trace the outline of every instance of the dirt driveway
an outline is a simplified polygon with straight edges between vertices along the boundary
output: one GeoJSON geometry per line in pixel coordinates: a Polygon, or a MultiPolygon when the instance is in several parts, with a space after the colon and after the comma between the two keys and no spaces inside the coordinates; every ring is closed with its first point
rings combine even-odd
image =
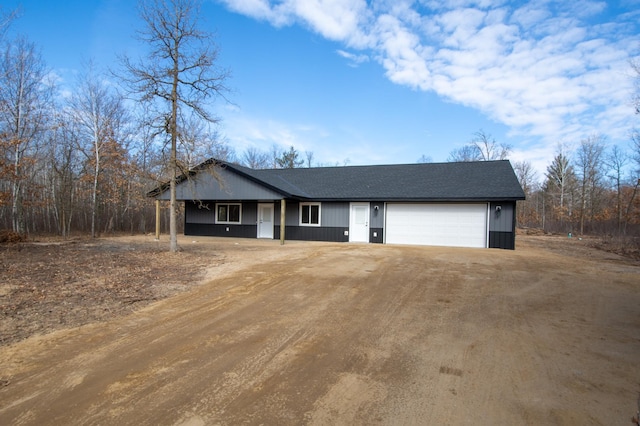
{"type": "Polygon", "coordinates": [[[183,239],[184,255],[197,246],[200,254],[210,249],[215,265],[208,268],[203,283],[131,313],[81,327],[65,329],[0,347],[0,425],[116,424],[121,425],[309,425],[572,424],[628,424],[636,411],[640,380],[640,264],[585,247],[579,240],[519,237],[516,251],[292,242],[282,246],[273,241],[207,239],[183,239]]]}

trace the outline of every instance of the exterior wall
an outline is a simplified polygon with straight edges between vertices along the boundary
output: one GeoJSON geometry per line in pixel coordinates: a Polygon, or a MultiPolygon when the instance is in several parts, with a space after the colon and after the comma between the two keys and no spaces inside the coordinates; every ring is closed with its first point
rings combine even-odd
{"type": "MultiPolygon", "coordinates": [[[[300,226],[299,202],[291,201],[287,201],[286,205],[285,232],[285,239],[292,240],[328,241],[343,242],[348,242],[348,236],[344,234],[349,228],[349,202],[321,202],[320,222],[320,226],[300,226]]],[[[274,234],[274,238],[279,238],[280,230],[280,202],[275,202],[274,234]]]]}
{"type": "MultiPolygon", "coordinates": [[[[185,201],[185,214],[184,235],[218,236],[250,238],[257,238],[257,202],[243,202],[231,200],[230,202],[237,202],[242,204],[241,219],[241,224],[215,224],[215,205],[217,201],[208,200],[200,202],[185,201]]],[[[220,200],[221,203],[226,201],[220,200]]]]}
{"type": "MultiPolygon", "coordinates": [[[[222,200],[226,201],[237,200],[254,200],[258,201],[262,200],[269,201],[282,198],[282,195],[237,174],[221,168],[214,168],[215,174],[206,172],[199,173],[192,179],[179,183],[176,189],[176,198],[179,200],[222,200]]],[[[157,198],[163,200],[169,200],[170,194],[168,190],[157,198]]]]}
{"type": "Polygon", "coordinates": [[[491,202],[489,208],[489,248],[515,249],[515,223],[516,219],[515,210],[515,202],[511,201],[506,201],[502,202],[491,202]]]}
{"type": "MultiPolygon", "coordinates": [[[[258,201],[218,200],[219,201],[207,200],[201,202],[185,201],[185,235],[221,236],[228,237],[257,238],[257,219],[258,201]],[[237,202],[242,204],[241,224],[215,224],[215,206],[216,202],[237,202]]],[[[299,202],[288,201],[286,208],[285,238],[289,240],[300,240],[349,242],[349,236],[344,234],[349,228],[350,203],[346,202],[321,202],[321,226],[299,226],[299,202]]],[[[489,207],[489,248],[515,249],[515,202],[510,201],[490,202],[489,207]],[[499,212],[495,209],[500,206],[499,212]]],[[[384,243],[384,212],[385,204],[381,202],[370,202],[370,243],[384,243]]],[[[278,239],[280,232],[280,201],[274,201],[274,239],[278,239]]]]}
{"type": "MultiPolygon", "coordinates": [[[[286,226],[285,231],[285,239],[288,240],[324,241],[339,242],[348,242],[349,237],[344,235],[344,231],[348,229],[348,227],[344,228],[330,227],[310,227],[290,226],[286,226]]],[[[276,224],[274,232],[276,236],[279,236],[280,230],[280,226],[276,224]]]]}
{"type": "Polygon", "coordinates": [[[385,206],[385,202],[370,202],[369,241],[371,243],[380,243],[380,244],[384,242],[384,223],[385,211],[384,213],[385,206]]]}

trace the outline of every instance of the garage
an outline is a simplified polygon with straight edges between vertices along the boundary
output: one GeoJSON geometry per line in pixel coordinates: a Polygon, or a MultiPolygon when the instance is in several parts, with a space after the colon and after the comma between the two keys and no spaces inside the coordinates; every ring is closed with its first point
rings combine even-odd
{"type": "Polygon", "coordinates": [[[461,204],[444,204],[434,203],[430,204],[414,203],[389,203],[386,207],[386,244],[400,244],[473,247],[483,248],[487,247],[487,215],[488,207],[486,203],[461,204]]]}

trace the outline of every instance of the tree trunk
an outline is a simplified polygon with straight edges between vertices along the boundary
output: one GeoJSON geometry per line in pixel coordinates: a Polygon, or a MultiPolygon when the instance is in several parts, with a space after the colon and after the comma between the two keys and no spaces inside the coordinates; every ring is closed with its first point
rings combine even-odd
{"type": "MultiPolygon", "coordinates": [[[[177,57],[177,53],[174,57],[173,81],[171,97],[172,107],[170,122],[171,143],[170,164],[171,181],[170,186],[170,252],[178,252],[177,235],[177,216],[176,187],[177,174],[178,170],[177,163],[177,136],[178,131],[177,126],[178,102],[178,79],[179,75],[177,57]]],[[[177,44],[174,50],[178,50],[177,44]]]]}

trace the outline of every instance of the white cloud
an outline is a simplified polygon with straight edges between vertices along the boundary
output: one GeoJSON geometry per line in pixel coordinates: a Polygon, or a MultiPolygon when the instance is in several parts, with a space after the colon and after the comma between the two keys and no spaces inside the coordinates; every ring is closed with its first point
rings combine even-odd
{"type": "Polygon", "coordinates": [[[349,46],[362,48],[368,46],[369,40],[366,34],[360,30],[365,27],[370,15],[366,0],[285,0],[272,3],[268,0],[222,0],[229,9],[260,20],[265,20],[276,26],[290,25],[295,22],[301,23],[307,26],[313,31],[328,39],[345,42],[349,46]]]}
{"type": "Polygon", "coordinates": [[[313,151],[313,146],[319,146],[318,142],[328,136],[327,132],[322,128],[302,123],[287,123],[268,118],[252,116],[239,109],[226,110],[224,120],[226,133],[232,134],[234,139],[229,141],[239,156],[248,148],[256,148],[262,151],[269,152],[274,145],[284,150],[292,146],[300,152],[313,151]]]}
{"type": "Polygon", "coordinates": [[[361,64],[370,60],[369,56],[365,54],[355,54],[339,49],[336,52],[342,57],[349,60],[349,66],[355,67],[361,64]]]}
{"type": "Polygon", "coordinates": [[[388,78],[395,83],[434,92],[450,101],[477,109],[491,119],[509,126],[511,134],[533,137],[554,144],[559,140],[576,140],[596,131],[606,134],[616,135],[629,126],[634,110],[625,110],[632,84],[628,77],[628,52],[637,46],[639,13],[634,11],[611,17],[607,2],[570,0],[564,2],[532,1],[516,6],[505,0],[458,0],[423,2],[380,0],[368,3],[363,0],[282,0],[223,0],[234,10],[279,25],[302,23],[328,39],[342,42],[350,51],[338,50],[338,54],[350,60],[352,65],[371,56],[381,63],[388,78]]]}

